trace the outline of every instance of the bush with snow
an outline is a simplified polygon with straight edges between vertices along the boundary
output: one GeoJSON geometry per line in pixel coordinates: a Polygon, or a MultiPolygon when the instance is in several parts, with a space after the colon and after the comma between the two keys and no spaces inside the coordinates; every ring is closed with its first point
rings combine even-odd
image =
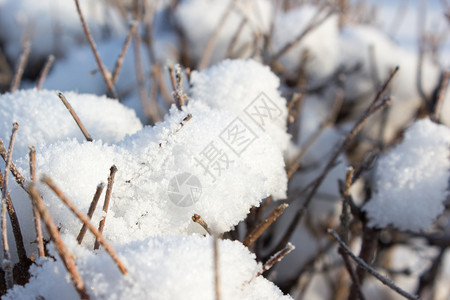
{"type": "Polygon", "coordinates": [[[445,202],[449,193],[448,186],[450,175],[450,161],[449,157],[450,151],[450,129],[445,126],[435,124],[428,119],[418,121],[406,132],[403,142],[381,158],[377,165],[375,176],[376,189],[372,199],[363,207],[369,216],[371,226],[384,227],[391,225],[402,230],[418,231],[428,229],[439,215],[443,213],[445,202]]]}

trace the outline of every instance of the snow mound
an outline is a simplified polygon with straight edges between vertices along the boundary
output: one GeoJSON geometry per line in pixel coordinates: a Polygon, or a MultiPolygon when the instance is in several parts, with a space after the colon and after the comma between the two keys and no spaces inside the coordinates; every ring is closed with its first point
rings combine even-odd
{"type": "Polygon", "coordinates": [[[286,101],[280,94],[279,90],[280,80],[269,68],[253,60],[225,60],[201,72],[192,72],[191,79],[192,86],[191,91],[192,97],[197,101],[205,103],[211,107],[231,112],[238,115],[250,123],[256,124],[268,133],[277,143],[281,150],[286,150],[290,137],[286,132],[286,126],[287,112],[286,101]]]}
{"type": "MultiPolygon", "coordinates": [[[[39,146],[70,138],[75,138],[80,141],[85,139],[73,118],[57,95],[57,91],[40,90],[21,90],[14,93],[7,93],[0,96],[0,137],[6,145],[9,141],[13,122],[19,122],[19,128],[13,154],[15,158],[23,156],[27,153],[29,144],[39,146]]],[[[133,134],[143,127],[133,111],[125,107],[115,100],[109,99],[104,96],[100,97],[93,95],[82,95],[70,92],[64,94],[81,120],[93,139],[100,139],[105,142],[118,142],[128,134],[133,134]]]]}
{"type": "Polygon", "coordinates": [[[448,188],[450,163],[449,158],[450,136],[450,129],[445,126],[436,124],[427,119],[415,123],[406,133],[403,142],[392,150],[379,160],[375,171],[376,189],[372,199],[363,207],[370,220],[370,226],[384,227],[390,225],[403,230],[419,231],[429,228],[433,222],[444,210],[444,203],[448,194],[448,188]]]}
{"type": "MultiPolygon", "coordinates": [[[[75,140],[56,143],[42,149],[37,155],[38,173],[49,175],[83,212],[87,212],[97,185],[108,178],[110,167],[114,164],[118,167],[104,233],[106,238],[116,243],[121,244],[159,234],[204,232],[202,228],[190,219],[195,213],[200,214],[210,227],[219,232],[228,231],[246,216],[252,206],[258,206],[263,198],[273,195],[275,199],[285,198],[287,183],[282,154],[278,147],[264,131],[248,131],[246,136],[240,135],[235,138],[232,128],[245,128],[243,121],[229,113],[210,109],[203,104],[194,102],[186,107],[187,112],[181,112],[174,109],[164,122],[159,123],[154,127],[147,127],[117,145],[106,145],[100,141],[79,143],[75,140]],[[198,185],[183,181],[176,186],[173,180],[182,180],[186,173],[198,179],[198,185]],[[180,125],[188,112],[193,118],[180,125]]],[[[53,217],[63,232],[76,236],[80,228],[79,222],[51,191],[41,186],[41,191],[53,217]]],[[[30,204],[28,197],[18,187],[10,193],[18,200],[19,206],[30,204]]],[[[16,163],[27,177],[28,160],[24,158],[16,163]]],[[[92,221],[97,224],[103,213],[98,207],[92,221]]],[[[93,242],[87,239],[86,244],[93,242]]]]}
{"type": "MultiPolygon", "coordinates": [[[[211,237],[193,236],[170,236],[153,237],[142,241],[117,248],[118,254],[130,272],[125,277],[121,274],[109,256],[103,251],[95,253],[78,246],[72,238],[65,237],[66,242],[77,258],[76,263],[87,290],[92,299],[215,299],[213,254],[212,241],[211,237]]],[[[241,243],[227,240],[218,240],[221,295],[221,299],[293,299],[285,295],[272,283],[258,274],[262,269],[261,264],[255,261],[255,255],[250,253],[241,243]]],[[[64,267],[57,253],[53,250],[53,256],[58,258],[55,262],[51,259],[39,260],[37,264],[32,266],[32,277],[29,283],[23,287],[17,285],[5,295],[5,299],[34,299],[38,295],[50,300],[60,298],[63,294],[65,299],[79,299],[79,296],[72,285],[64,267]]]]}

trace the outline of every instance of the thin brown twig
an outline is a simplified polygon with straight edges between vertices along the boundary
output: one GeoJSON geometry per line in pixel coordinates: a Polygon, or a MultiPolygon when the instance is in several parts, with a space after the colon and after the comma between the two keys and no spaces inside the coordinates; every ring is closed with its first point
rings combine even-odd
{"type": "Polygon", "coordinates": [[[251,247],[256,240],[267,230],[271,224],[277,220],[277,219],[284,211],[288,206],[288,204],[284,203],[274,208],[267,218],[266,218],[251,231],[245,238],[243,242],[244,246],[251,247]]]}
{"type": "Polygon", "coordinates": [[[272,256],[270,258],[263,266],[262,271],[259,272],[256,277],[263,274],[265,272],[272,268],[274,264],[281,260],[288,254],[293,250],[296,248],[290,243],[287,243],[285,247],[281,250],[276,253],[272,256]]]}
{"type": "Polygon", "coordinates": [[[304,203],[298,211],[277,247],[276,250],[282,249],[287,243],[289,241],[297,226],[300,222],[312,199],[331,169],[335,166],[336,161],[340,154],[347,148],[366,122],[372,116],[378,111],[387,105],[392,101],[389,97],[379,101],[382,95],[386,89],[389,83],[400,68],[396,67],[376,95],[374,99],[364,113],[360,117],[358,121],[354,125],[352,129],[343,140],[338,142],[336,149],[325,167],[318,177],[312,182],[310,193],[307,195],[304,203]]]}
{"type": "MultiPolygon", "coordinates": [[[[44,257],[45,255],[44,245],[43,238],[41,222],[40,223],[41,218],[39,212],[39,211],[36,207],[33,201],[33,214],[35,226],[36,234],[36,238],[38,245],[38,253],[39,257],[44,257]]],[[[37,181],[36,174],[36,150],[34,146],[30,146],[29,149],[30,170],[30,174],[31,180],[35,185],[37,181]]]]}
{"type": "Polygon", "coordinates": [[[24,50],[20,58],[15,71],[15,74],[11,83],[10,92],[12,93],[16,91],[19,88],[24,71],[25,68],[29,57],[31,47],[31,43],[28,41],[24,43],[24,50]]]}
{"type": "MultiPolygon", "coordinates": [[[[88,210],[87,217],[91,220],[95,210],[98,202],[103,190],[105,185],[104,183],[100,183],[97,187],[96,191],[92,200],[90,206],[88,210]]],[[[77,240],[78,244],[81,244],[87,230],[87,227],[84,223],[77,237],[77,240]]]]}
{"type": "Polygon", "coordinates": [[[216,232],[213,235],[213,251],[214,269],[214,273],[215,293],[215,298],[216,300],[220,300],[221,298],[220,285],[220,270],[219,251],[219,247],[218,242],[219,238],[216,232]]]}
{"type": "Polygon", "coordinates": [[[435,121],[435,122],[439,122],[441,108],[444,97],[445,94],[448,88],[450,77],[450,71],[448,71],[444,73],[442,82],[440,87],[438,93],[435,105],[434,104],[434,109],[432,113],[431,119],[435,121]]]}
{"type": "Polygon", "coordinates": [[[87,141],[92,142],[93,140],[82,123],[78,116],[74,110],[71,105],[65,97],[62,92],[57,92],[58,97],[59,97],[65,106],[68,110],[80,129],[85,137],[87,141]]]}
{"type": "Polygon", "coordinates": [[[181,109],[185,104],[185,100],[187,96],[183,93],[182,86],[182,76],[181,69],[180,65],[176,65],[174,68],[172,65],[169,65],[168,68],[171,80],[173,91],[172,93],[174,101],[176,105],[179,110],[183,110],[181,109]]]}
{"type": "Polygon", "coordinates": [[[74,0],[76,5],[77,11],[86,37],[90,45],[92,50],[99,69],[101,73],[107,87],[110,96],[117,100],[118,97],[111,79],[111,74],[103,64],[100,57],[94,40],[87,25],[83,15],[80,7],[79,0],[74,0]]]}
{"type": "MultiPolygon", "coordinates": [[[[13,175],[14,176],[17,183],[26,191],[25,185],[26,180],[20,173],[13,162],[11,160],[11,163],[10,170],[13,175]]],[[[5,162],[7,161],[7,151],[4,144],[2,140],[0,138],[0,154],[5,162]]]]}
{"type": "Polygon", "coordinates": [[[61,238],[58,228],[52,219],[34,183],[29,185],[28,189],[34,205],[38,210],[43,221],[59,255],[71,278],[73,284],[79,294],[81,299],[89,299],[89,295],[87,294],[83,280],[79,274],[71,255],[69,251],[66,247],[61,238]]]}
{"type": "MultiPolygon", "coordinates": [[[[95,227],[89,220],[89,218],[76,207],[73,203],[55,184],[50,178],[44,176],[41,181],[48,185],[53,191],[66,205],[76,216],[81,222],[87,226],[89,230],[93,233],[99,242],[104,248],[109,255],[116,264],[123,275],[126,275],[128,271],[127,270],[124,265],[120,260],[118,256],[114,250],[109,244],[103,236],[95,227]]],[[[40,210],[41,214],[42,216],[42,212],[40,210]]]]}
{"type": "Polygon", "coordinates": [[[121,51],[118,57],[113,71],[112,77],[111,81],[114,86],[117,82],[122,65],[130,43],[132,38],[135,33],[138,26],[138,22],[133,22],[131,26],[121,51]]]}
{"type": "Polygon", "coordinates": [[[348,247],[340,238],[336,232],[332,229],[328,229],[328,233],[334,237],[341,247],[345,253],[355,261],[359,266],[363,268],[371,274],[381,282],[399,294],[408,299],[414,300],[418,300],[419,298],[405,291],[396,285],[390,280],[379,273],[376,270],[354,254],[348,247]]]}
{"type": "Polygon", "coordinates": [[[221,18],[218,23],[213,33],[210,37],[203,53],[200,61],[198,65],[198,70],[202,70],[206,68],[207,67],[209,63],[216,44],[220,33],[231,13],[233,9],[234,3],[235,0],[231,0],[229,4],[221,18]]]}
{"type": "Polygon", "coordinates": [[[202,226],[207,233],[211,235],[211,232],[207,224],[200,215],[196,214],[195,213],[192,217],[193,222],[194,222],[202,226]]]}
{"type": "MultiPolygon", "coordinates": [[[[112,190],[114,182],[115,174],[118,170],[116,166],[114,164],[110,169],[110,176],[108,177],[108,181],[103,208],[104,215],[100,221],[99,224],[98,231],[102,234],[105,224],[109,205],[112,193],[112,190]]],[[[100,243],[99,239],[96,239],[95,242],[94,248],[95,250],[99,249],[100,243]]]]}
{"type": "Polygon", "coordinates": [[[154,67],[153,65],[152,75],[157,84],[165,102],[169,109],[173,102],[173,99],[166,84],[164,78],[162,70],[161,72],[161,67],[159,63],[155,63],[154,67]]]}
{"type": "Polygon", "coordinates": [[[1,221],[2,240],[3,246],[3,260],[2,267],[5,273],[5,281],[7,289],[11,289],[14,283],[13,278],[13,273],[12,264],[9,246],[7,234],[7,219],[6,221],[7,201],[8,195],[7,188],[8,180],[12,159],[12,150],[13,150],[16,133],[18,129],[18,123],[14,123],[10,141],[9,145],[8,154],[6,160],[5,172],[2,185],[2,198],[1,221]]]}
{"type": "Polygon", "coordinates": [[[45,65],[41,72],[36,88],[38,89],[36,90],[41,90],[42,87],[45,79],[55,59],[55,56],[50,54],[45,65]]]}
{"type": "Polygon", "coordinates": [[[317,129],[307,140],[302,148],[300,152],[295,159],[296,163],[290,167],[286,178],[290,179],[297,171],[300,167],[302,162],[301,161],[304,156],[310,149],[315,143],[325,130],[327,128],[333,125],[339,113],[343,103],[344,97],[344,91],[341,89],[339,89],[336,99],[334,103],[332,111],[329,117],[323,122],[320,125],[317,129]]]}
{"type": "Polygon", "coordinates": [[[241,33],[242,33],[243,30],[248,21],[246,18],[244,18],[239,25],[228,47],[226,57],[228,58],[232,58],[233,52],[241,33]]]}

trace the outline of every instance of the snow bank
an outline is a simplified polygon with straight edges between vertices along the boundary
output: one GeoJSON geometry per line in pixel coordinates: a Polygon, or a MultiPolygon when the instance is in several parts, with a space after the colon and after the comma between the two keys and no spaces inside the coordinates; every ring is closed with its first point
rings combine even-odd
{"type": "MultiPolygon", "coordinates": [[[[77,245],[71,237],[64,238],[77,258],[76,263],[91,299],[215,299],[212,240],[210,237],[192,236],[169,236],[148,238],[138,243],[133,243],[117,248],[118,254],[130,272],[125,277],[121,274],[109,256],[103,250],[96,253],[87,250],[77,245]]],[[[275,285],[261,276],[256,276],[262,269],[261,264],[255,261],[255,255],[250,253],[241,243],[227,240],[219,240],[219,255],[221,299],[292,299],[284,295],[275,285]]],[[[39,260],[37,264],[32,266],[32,277],[29,283],[23,287],[17,285],[5,295],[5,299],[35,299],[38,294],[48,300],[59,299],[63,294],[65,299],[80,299],[71,283],[69,278],[57,253],[53,251],[53,256],[57,258],[56,262],[51,259],[39,260]]]]}
{"type": "Polygon", "coordinates": [[[286,125],[287,115],[286,100],[280,96],[279,88],[280,80],[275,74],[271,72],[269,67],[263,65],[253,60],[224,60],[218,64],[200,72],[193,72],[191,76],[191,93],[194,100],[205,103],[211,107],[234,113],[240,116],[249,123],[256,123],[272,137],[283,151],[287,148],[290,137],[286,132],[286,125]]]}
{"type": "MultiPolygon", "coordinates": [[[[0,96],[0,137],[6,145],[9,141],[13,122],[19,122],[19,127],[13,157],[18,158],[27,154],[29,145],[42,146],[70,138],[75,138],[79,141],[86,140],[67,109],[57,95],[57,91],[40,90],[21,90],[14,93],[7,93],[0,96]]],[[[104,96],[100,97],[93,95],[84,95],[68,92],[65,96],[76,112],[93,139],[109,142],[119,142],[125,135],[134,133],[141,129],[142,125],[133,111],[125,107],[115,100],[108,99],[104,96]]]]}
{"type": "Polygon", "coordinates": [[[429,119],[418,121],[406,132],[403,142],[393,149],[378,161],[375,173],[376,189],[372,199],[363,207],[370,220],[370,226],[383,227],[391,225],[402,230],[420,231],[429,228],[435,220],[444,210],[444,202],[447,198],[450,166],[449,156],[450,138],[450,128],[432,123],[429,119]]]}

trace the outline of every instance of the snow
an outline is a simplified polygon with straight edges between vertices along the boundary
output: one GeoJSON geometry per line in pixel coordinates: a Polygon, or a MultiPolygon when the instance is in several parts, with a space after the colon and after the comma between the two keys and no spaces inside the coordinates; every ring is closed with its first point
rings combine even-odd
{"type": "MultiPolygon", "coordinates": [[[[9,29],[0,31],[0,39],[4,42],[6,54],[15,61],[22,51],[22,41],[29,39],[32,45],[30,57],[32,63],[44,59],[51,54],[62,56],[70,49],[86,41],[79,17],[77,13],[74,1],[63,1],[47,0],[38,2],[30,0],[1,0],[0,5],[0,27],[9,29]]],[[[121,19],[117,10],[112,6],[106,5],[105,1],[93,1],[80,0],[80,5],[88,26],[95,40],[98,41],[109,36],[120,36],[126,33],[125,25],[121,19]]]]}
{"type": "MultiPolygon", "coordinates": [[[[158,124],[154,127],[146,127],[134,135],[126,137],[121,143],[109,145],[99,140],[92,143],[73,140],[51,144],[37,152],[38,174],[45,174],[51,177],[56,183],[82,211],[87,211],[97,185],[108,177],[110,167],[115,164],[118,168],[104,234],[106,238],[118,244],[126,243],[156,234],[204,232],[202,228],[190,220],[194,213],[200,214],[210,227],[219,232],[228,231],[246,216],[253,205],[258,206],[261,200],[270,195],[277,199],[286,197],[287,180],[281,151],[271,138],[255,125],[252,130],[257,135],[240,154],[236,154],[233,150],[236,143],[227,139],[226,130],[235,124],[236,116],[227,112],[212,110],[203,104],[194,102],[186,107],[187,112],[179,112],[174,108],[164,122],[158,124]],[[169,195],[169,183],[173,177],[186,172],[195,175],[201,183],[201,196],[194,205],[187,207],[175,206],[169,195]],[[179,125],[188,113],[193,117],[183,126],[179,125]],[[211,162],[206,159],[211,156],[216,156],[216,160],[211,162]],[[216,155],[214,149],[221,153],[216,155]]],[[[79,230],[78,222],[57,198],[53,193],[41,187],[42,194],[54,219],[61,228],[61,232],[77,235],[79,230]]],[[[19,210],[27,210],[22,206],[29,206],[28,196],[18,188],[10,192],[13,197],[18,199],[19,210]]],[[[28,176],[28,159],[25,157],[16,163],[23,171],[24,177],[28,176]]],[[[93,220],[97,223],[102,214],[98,208],[93,220]]],[[[24,220],[24,226],[32,226],[31,220],[24,220]]]]}
{"type": "Polygon", "coordinates": [[[419,231],[429,228],[444,209],[444,203],[448,194],[449,171],[450,167],[449,155],[450,137],[450,129],[443,125],[438,125],[427,119],[415,123],[405,134],[403,142],[397,146],[379,160],[375,172],[375,178],[376,190],[372,198],[364,207],[370,221],[370,226],[383,227],[390,225],[402,230],[419,231]]]}
{"type": "MultiPolygon", "coordinates": [[[[117,248],[118,255],[130,272],[125,277],[121,274],[109,256],[103,250],[95,253],[78,246],[72,237],[65,237],[64,240],[77,258],[76,263],[91,299],[122,299],[126,298],[143,299],[215,299],[212,238],[197,235],[189,236],[168,235],[156,237],[151,237],[139,242],[125,245],[117,248]]],[[[221,299],[293,299],[285,295],[272,283],[258,274],[262,269],[262,264],[255,262],[255,257],[242,243],[225,240],[219,240],[218,245],[221,295],[221,299]]],[[[48,300],[59,299],[63,294],[65,299],[80,299],[67,276],[61,276],[66,273],[56,251],[52,251],[52,255],[58,260],[46,259],[40,259],[37,264],[32,266],[32,278],[25,287],[15,286],[3,299],[34,299],[38,294],[48,300]]]]}
{"type": "MultiPolygon", "coordinates": [[[[43,90],[39,91],[30,89],[31,90],[20,90],[14,93],[7,93],[0,95],[0,137],[6,145],[9,141],[13,122],[19,122],[19,128],[13,154],[14,159],[24,156],[28,153],[28,145],[34,145],[38,147],[68,139],[75,138],[79,141],[86,140],[67,109],[57,95],[57,91],[43,90]]],[[[109,142],[117,142],[121,140],[128,134],[133,134],[142,128],[142,124],[136,116],[135,112],[123,106],[115,100],[109,99],[104,96],[98,96],[69,92],[63,93],[94,140],[109,142]]]]}

